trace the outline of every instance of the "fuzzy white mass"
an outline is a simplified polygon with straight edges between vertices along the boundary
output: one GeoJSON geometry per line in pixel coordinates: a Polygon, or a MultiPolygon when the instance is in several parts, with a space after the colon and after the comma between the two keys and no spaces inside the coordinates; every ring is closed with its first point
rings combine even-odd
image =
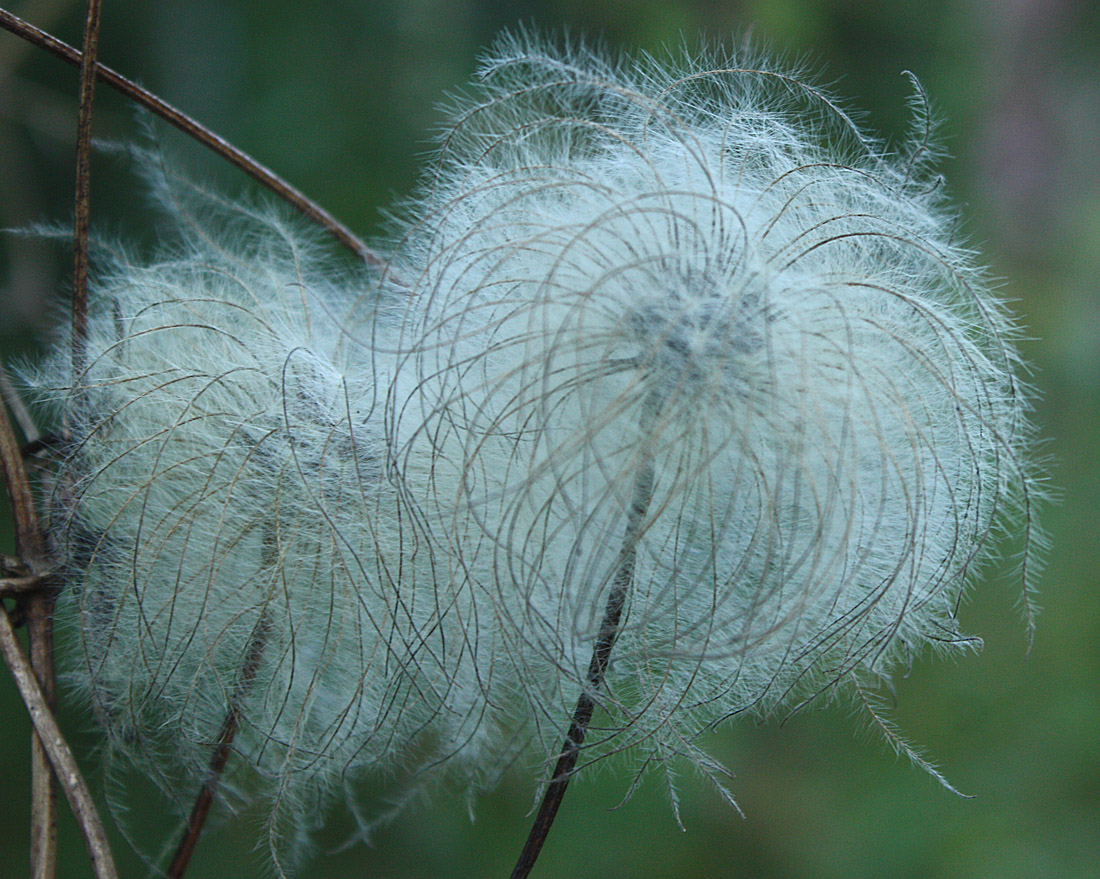
{"type": "MultiPolygon", "coordinates": [[[[34,383],[58,395],[66,431],[65,458],[46,495],[52,541],[65,566],[66,586],[57,604],[67,678],[90,705],[107,734],[107,764],[144,775],[186,816],[222,742],[232,753],[217,793],[237,808],[259,796],[270,806],[272,848],[282,850],[321,822],[331,794],[370,769],[390,777],[455,758],[478,741],[480,701],[464,680],[472,615],[469,601],[436,575],[433,548],[400,498],[384,445],[382,404],[393,377],[375,349],[386,331],[375,279],[327,266],[316,245],[269,211],[219,207],[216,198],[164,180],[159,188],[177,242],[156,261],[142,263],[120,256],[102,267],[94,287],[86,369],[72,382],[66,350],[46,362],[34,383]]],[[[113,785],[126,823],[133,773],[113,785]]]]}
{"type": "Polygon", "coordinates": [[[925,647],[969,644],[955,623],[960,596],[1005,529],[1027,534],[1032,480],[1014,327],[965,248],[933,174],[922,106],[913,143],[892,153],[866,138],[827,95],[759,59],[607,60],[582,48],[559,54],[524,39],[504,41],[455,110],[422,195],[407,204],[383,274],[349,276],[272,217],[176,206],[171,215],[182,243],[151,263],[115,259],[94,287],[87,371],[73,378],[61,353],[34,380],[57,393],[71,441],[48,496],[53,542],[67,569],[59,610],[68,644],[68,671],[107,729],[112,754],[127,758],[187,810],[229,717],[237,725],[225,789],[273,803],[273,834],[310,825],[331,791],[370,770],[418,780],[450,765],[478,778],[534,739],[538,757],[554,757],[582,690],[599,704],[581,763],[626,750],[643,767],[680,756],[713,773],[697,735],[730,715],[785,711],[839,685],[872,683],[925,647]],[[594,687],[588,667],[615,588],[624,599],[607,675],[594,687]]]}
{"type": "Polygon", "coordinates": [[[679,753],[708,764],[693,740],[712,723],[738,713],[782,711],[839,683],[873,681],[924,647],[965,644],[954,619],[961,592],[989,553],[999,524],[1026,520],[1026,431],[1011,324],[966,250],[954,243],[955,217],[942,206],[941,182],[929,174],[922,106],[917,141],[895,156],[868,140],[826,95],[757,59],[610,62],[584,51],[557,56],[519,39],[483,67],[478,86],[459,106],[403,247],[400,272],[413,279],[404,344],[416,391],[396,404],[390,432],[399,460],[434,460],[432,478],[412,491],[432,496],[437,536],[449,542],[450,581],[468,583],[495,615],[509,665],[549,755],[559,746],[578,692],[588,684],[594,642],[624,564],[634,566],[607,678],[592,695],[603,708],[587,757],[630,748],[643,764],[679,753]]]}

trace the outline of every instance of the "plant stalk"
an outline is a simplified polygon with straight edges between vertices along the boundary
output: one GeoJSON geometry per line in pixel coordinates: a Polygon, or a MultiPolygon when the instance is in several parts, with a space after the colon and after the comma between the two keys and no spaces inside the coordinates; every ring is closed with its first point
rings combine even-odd
{"type": "Polygon", "coordinates": [[[89,262],[88,244],[90,223],[90,166],[96,59],[100,21],[101,0],[89,0],[87,6],[83,47],[80,64],[80,84],[76,152],[75,212],[73,242],[74,273],[72,297],[72,349],[73,375],[78,379],[84,372],[87,322],[87,285],[89,262]]]}
{"type": "MultiPolygon", "coordinates": [[[[51,712],[53,693],[52,654],[46,651],[50,661],[36,670],[20,648],[6,611],[0,608],[0,650],[30,715],[35,732],[32,761],[39,749],[50,765],[32,775],[32,822],[35,834],[32,838],[33,877],[56,862],[55,849],[47,850],[40,846],[55,836],[56,808],[50,816],[42,807],[50,801],[41,794],[42,779],[49,780],[51,790],[55,774],[67,797],[86,843],[97,879],[118,879],[102,823],[81,772],[51,712]]],[[[35,578],[49,578],[49,569],[42,534],[19,447],[6,409],[0,405],[0,464],[8,491],[15,522],[16,546],[20,561],[35,578]]],[[[41,588],[26,600],[28,627],[42,620],[49,621],[52,597],[48,588],[41,588]]],[[[40,636],[31,642],[32,650],[41,650],[43,643],[40,636]]]]}
{"type": "Polygon", "coordinates": [[[46,751],[79,825],[88,849],[96,879],[118,879],[104,828],[96,810],[94,802],[75,760],[52,714],[30,663],[20,647],[6,611],[0,608],[0,652],[9,668],[34,726],[37,737],[46,751]]]}
{"type": "MultiPolygon", "coordinates": [[[[21,608],[25,615],[30,651],[30,665],[47,711],[51,710],[55,697],[52,620],[54,600],[52,584],[49,580],[50,565],[22,455],[6,407],[0,404],[0,465],[8,492],[14,519],[17,554],[29,577],[39,581],[39,587],[21,597],[21,608]]],[[[57,817],[56,788],[48,750],[36,728],[31,745],[31,766],[32,770],[30,863],[32,879],[52,879],[56,872],[57,817]]],[[[6,612],[3,620],[10,627],[6,612]]]]}
{"type": "Polygon", "coordinates": [[[511,879],[526,879],[537,859],[553,823],[575,769],[595,707],[594,695],[603,685],[611,653],[618,635],[622,616],[634,577],[637,546],[652,497],[654,481],[654,469],[651,461],[646,461],[638,473],[617,568],[586,677],[587,686],[579,696],[567,735],[531,830],[511,875],[511,879]]]}

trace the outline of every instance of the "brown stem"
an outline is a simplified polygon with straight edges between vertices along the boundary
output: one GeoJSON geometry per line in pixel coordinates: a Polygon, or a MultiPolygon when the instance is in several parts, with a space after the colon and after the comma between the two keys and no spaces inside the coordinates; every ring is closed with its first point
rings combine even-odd
{"type": "MultiPolygon", "coordinates": [[[[69,13],[73,0],[35,0],[34,7],[34,14],[41,27],[49,27],[69,13]]],[[[9,43],[0,48],[0,69],[7,71],[15,71],[33,52],[34,46],[24,41],[9,43]]]]}
{"type": "Polygon", "coordinates": [[[85,358],[87,313],[88,242],[90,221],[90,164],[94,92],[96,79],[95,73],[101,6],[100,0],[90,0],[87,4],[83,46],[80,64],[80,83],[76,151],[75,211],[73,243],[74,269],[72,300],[72,350],[73,374],[78,377],[83,373],[85,358]]]}
{"type": "Polygon", "coordinates": [[[23,577],[0,578],[0,598],[17,597],[23,597],[37,592],[45,588],[49,588],[48,579],[40,576],[21,576],[23,577]]]}
{"type": "MultiPolygon", "coordinates": [[[[345,225],[297,189],[259,162],[165,101],[113,70],[100,63],[95,63],[95,77],[176,127],[250,176],[319,225],[367,263],[379,267],[385,267],[385,261],[345,225]]],[[[83,53],[5,10],[0,8],[0,26],[74,66],[81,66],[83,53]]]]}
{"type": "Polygon", "coordinates": [[[534,865],[552,825],[574,771],[595,706],[594,695],[603,684],[611,652],[618,634],[622,615],[634,576],[637,544],[641,534],[641,528],[652,498],[654,475],[652,463],[647,461],[639,471],[628,516],[623,547],[587,674],[587,687],[579,696],[563,747],[534,822],[510,879],[526,879],[534,865]]]}
{"type": "MultiPolygon", "coordinates": [[[[49,566],[32,494],[14,430],[5,407],[0,405],[0,462],[14,515],[17,554],[31,576],[40,577],[48,575],[49,566]]],[[[37,733],[32,738],[31,755],[32,777],[31,808],[31,876],[35,879],[50,879],[56,873],[56,826],[57,820],[56,789],[45,744],[37,733]]],[[[52,706],[55,695],[52,628],[53,594],[49,588],[26,596],[23,603],[31,653],[30,662],[46,706],[52,706]]],[[[4,621],[10,626],[5,612],[4,621]]]]}
{"type": "MultiPolygon", "coordinates": [[[[32,740],[31,875],[33,879],[52,879],[56,874],[57,840],[57,788],[51,761],[41,736],[36,733],[32,740]]],[[[52,622],[54,603],[52,591],[39,591],[25,599],[26,625],[30,650],[30,662],[47,706],[52,709],[56,700],[56,691],[53,658],[53,631],[52,622]]]]}
{"type": "Polygon", "coordinates": [[[262,656],[269,627],[265,613],[253,629],[240,677],[235,688],[211,759],[207,777],[200,790],[188,819],[185,832],[171,864],[165,874],[166,879],[182,879],[192,856],[215,798],[218,786],[231,752],[231,746],[239,726],[240,705],[255,679],[262,656]]]}
{"type": "Polygon", "coordinates": [[[17,438],[5,407],[0,406],[0,470],[3,474],[13,512],[17,553],[21,562],[31,574],[40,573],[48,567],[45,550],[45,544],[39,525],[38,517],[17,438]]]}
{"type": "MultiPolygon", "coordinates": [[[[88,240],[90,217],[90,162],[92,115],[95,79],[94,71],[98,40],[101,1],[87,0],[81,72],[77,137],[74,236],[74,274],[72,298],[72,359],[74,375],[80,375],[84,370],[87,315],[88,240]]],[[[32,879],[54,879],[57,869],[57,790],[53,771],[41,738],[37,734],[32,741],[32,791],[30,860],[32,879]]],[[[52,709],[56,700],[53,625],[54,600],[52,591],[41,591],[25,599],[26,621],[31,663],[47,706],[52,709]]]]}
{"type": "Polygon", "coordinates": [[[37,737],[41,741],[69,802],[85,840],[96,879],[118,879],[104,829],[89,791],[78,766],[52,714],[28,660],[20,646],[7,614],[0,607],[0,652],[9,668],[32,721],[37,737]]]}

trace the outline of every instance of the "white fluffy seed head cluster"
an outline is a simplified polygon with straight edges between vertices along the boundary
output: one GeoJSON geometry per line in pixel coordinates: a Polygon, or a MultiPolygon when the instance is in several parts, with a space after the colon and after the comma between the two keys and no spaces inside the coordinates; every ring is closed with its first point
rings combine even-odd
{"type": "Polygon", "coordinates": [[[953,220],[922,164],[924,143],[895,159],[866,140],[828,97],[759,62],[613,65],[585,52],[562,57],[514,42],[482,70],[481,87],[448,131],[432,188],[416,207],[402,272],[416,279],[403,346],[418,375],[414,396],[397,407],[393,430],[398,458],[436,460],[430,492],[452,560],[451,582],[467,582],[492,606],[549,748],[560,741],[628,544],[634,551],[633,583],[600,702],[610,719],[592,754],[642,745],[643,759],[693,752],[696,733],[719,719],[749,710],[769,713],[845,680],[879,676],[922,646],[965,643],[954,622],[960,592],[990,550],[991,532],[1026,500],[1023,421],[1012,327],[965,252],[952,242],[953,220]],[[629,524],[643,480],[648,502],[637,528],[629,524]]]}
{"type": "Polygon", "coordinates": [[[729,715],[784,711],[841,683],[874,680],[924,647],[966,644],[954,620],[961,592],[993,550],[997,529],[1030,529],[1028,431],[1010,320],[954,234],[923,136],[898,156],[871,143],[826,95],[756,58],[612,62],[582,48],[559,53],[519,38],[502,43],[454,114],[429,181],[391,245],[385,277],[343,279],[272,218],[209,224],[178,213],[185,243],[171,259],[113,265],[98,283],[87,373],[67,379],[60,355],[36,381],[63,392],[73,440],[50,496],[53,535],[70,575],[62,610],[74,634],[70,669],[120,750],[171,786],[202,779],[227,713],[239,718],[234,760],[254,777],[243,787],[297,808],[362,771],[462,766],[475,775],[532,739],[552,758],[588,679],[594,644],[616,583],[629,588],[584,761],[627,750],[644,766],[682,755],[709,772],[697,735],[729,715]]]}

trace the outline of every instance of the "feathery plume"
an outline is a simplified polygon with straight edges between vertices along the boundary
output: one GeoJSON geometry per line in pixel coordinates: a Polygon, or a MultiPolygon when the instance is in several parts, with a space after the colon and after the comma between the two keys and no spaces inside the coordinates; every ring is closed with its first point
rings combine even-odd
{"type": "Polygon", "coordinates": [[[556,53],[527,37],[504,39],[456,110],[427,184],[391,245],[390,269],[349,278],[271,212],[213,207],[217,198],[167,199],[180,242],[149,263],[118,257],[95,280],[85,370],[74,377],[57,354],[32,382],[54,392],[72,432],[48,494],[51,533],[69,584],[58,609],[69,638],[69,675],[107,730],[110,751],[148,775],[185,810],[231,720],[233,728],[227,790],[271,803],[273,845],[284,827],[306,828],[332,791],[370,769],[420,778],[456,764],[475,780],[533,738],[555,756],[579,696],[599,705],[581,762],[630,751],[642,769],[682,756],[717,782],[721,769],[696,744],[700,732],[737,713],[776,714],[849,683],[867,703],[866,687],[927,646],[948,649],[974,643],[957,629],[956,606],[994,550],[999,531],[1031,528],[1030,431],[1013,324],[970,252],[956,242],[956,220],[931,169],[926,106],[918,101],[918,137],[897,155],[868,139],[828,95],[756,57],[609,60],[582,47],[556,53]]]}
{"type": "Polygon", "coordinates": [[[219,799],[239,806],[257,797],[270,803],[273,852],[284,851],[323,814],[329,793],[369,768],[391,776],[415,771],[477,747],[477,689],[465,668],[474,638],[468,596],[449,593],[448,580],[435,576],[434,546],[403,507],[388,462],[381,406],[394,375],[376,344],[388,331],[377,279],[327,267],[317,244],[272,211],[235,206],[162,180],[158,191],[179,242],[161,243],[159,258],[142,263],[119,254],[96,278],[85,370],[73,377],[58,353],[42,365],[32,384],[52,391],[71,432],[46,498],[51,534],[68,585],[58,604],[70,682],[87,701],[107,734],[107,763],[146,775],[185,817],[218,749],[228,744],[233,754],[218,785],[219,799]]]}
{"type": "Polygon", "coordinates": [[[488,599],[508,662],[547,753],[556,754],[579,692],[587,692],[605,711],[581,761],[632,748],[642,766],[684,754],[710,775],[713,766],[694,743],[701,730],[742,711],[773,715],[844,682],[879,678],[925,646],[965,646],[954,616],[962,590],[992,553],[995,530],[1028,522],[1028,435],[1012,324],[969,252],[954,242],[955,219],[925,164],[930,153],[925,132],[906,152],[893,156],[862,134],[832,98],[758,58],[685,58],[669,65],[646,57],[616,64],[582,48],[559,54],[521,37],[504,41],[456,112],[425,193],[412,209],[400,271],[414,282],[402,343],[412,394],[395,401],[389,432],[399,461],[433,460],[432,479],[412,491],[432,498],[433,533],[449,546],[449,579],[488,599]],[[593,646],[616,600],[623,609],[602,687],[593,686],[593,646]]]}

